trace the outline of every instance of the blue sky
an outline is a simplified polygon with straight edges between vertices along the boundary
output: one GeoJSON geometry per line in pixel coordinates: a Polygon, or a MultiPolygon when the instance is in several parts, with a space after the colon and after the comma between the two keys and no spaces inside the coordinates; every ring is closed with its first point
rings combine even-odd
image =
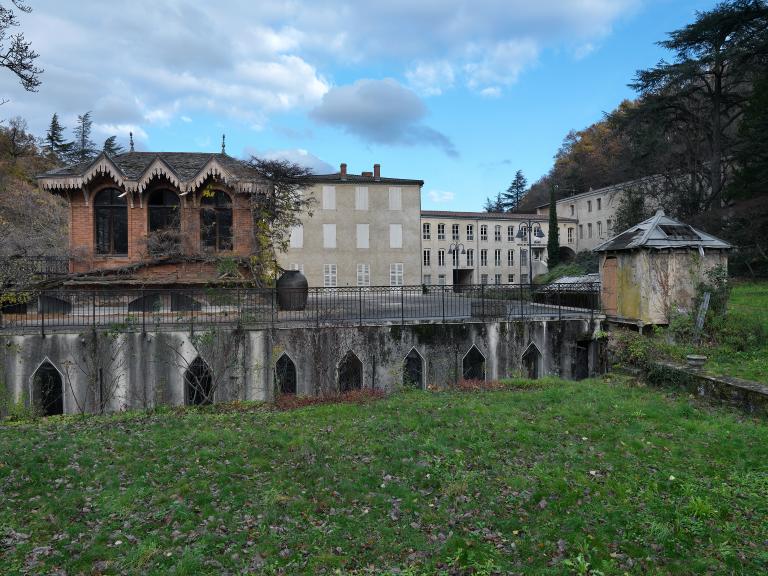
{"type": "Polygon", "coordinates": [[[382,175],[424,179],[423,208],[479,211],[485,198],[505,188],[518,168],[532,181],[546,173],[566,132],[589,125],[634,93],[626,86],[638,68],[651,66],[666,54],[653,43],[693,19],[695,11],[711,9],[716,2],[684,0],[458,0],[391,0],[387,2],[312,0],[207,2],[188,0],[136,0],[117,9],[112,2],[36,0],[33,13],[21,15],[22,30],[40,54],[39,65],[45,69],[38,94],[25,93],[7,72],[0,77],[0,94],[11,100],[2,106],[2,117],[24,116],[35,133],[42,134],[54,111],[71,127],[78,113],[93,110],[95,141],[115,133],[124,144],[132,130],[139,150],[219,151],[222,133],[226,133],[228,154],[282,156],[311,165],[316,171],[336,171],[340,162],[347,162],[351,172],[371,171],[373,163],[382,163],[382,175]]]}

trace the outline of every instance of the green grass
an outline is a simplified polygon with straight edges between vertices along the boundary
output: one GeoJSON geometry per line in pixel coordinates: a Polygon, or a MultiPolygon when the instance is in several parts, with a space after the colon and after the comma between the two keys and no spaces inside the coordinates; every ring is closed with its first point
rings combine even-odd
{"type": "MultiPolygon", "coordinates": [[[[724,342],[704,343],[698,346],[688,343],[668,343],[663,330],[656,339],[659,351],[673,360],[684,362],[686,354],[702,354],[708,357],[705,370],[714,375],[727,375],[768,384],[768,338],[762,345],[745,350],[738,350],[724,342]]],[[[764,331],[768,334],[768,282],[738,282],[733,285],[728,305],[728,313],[739,317],[753,320],[762,324],[764,331]]],[[[745,325],[744,330],[750,330],[745,325]]]]}
{"type": "Polygon", "coordinates": [[[0,427],[0,574],[40,574],[62,569],[69,574],[219,574],[224,573],[379,574],[755,574],[768,572],[768,425],[739,415],[615,379],[569,383],[552,381],[537,389],[491,392],[410,392],[367,404],[321,405],[281,413],[254,406],[249,412],[174,412],[44,420],[0,427]]]}

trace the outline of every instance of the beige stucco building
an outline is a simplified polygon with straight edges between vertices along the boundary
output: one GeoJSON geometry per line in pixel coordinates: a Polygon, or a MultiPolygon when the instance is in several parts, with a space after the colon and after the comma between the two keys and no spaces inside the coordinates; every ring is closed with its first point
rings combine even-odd
{"type": "Polygon", "coordinates": [[[376,164],[372,172],[364,172],[359,175],[348,173],[346,164],[341,164],[339,173],[311,176],[304,191],[315,200],[312,214],[303,218],[303,224],[292,231],[289,248],[277,258],[283,269],[300,269],[313,287],[381,286],[415,285],[421,283],[420,242],[420,204],[422,180],[380,177],[380,165],[376,164]]]}
{"type": "MultiPolygon", "coordinates": [[[[439,285],[466,284],[504,284],[529,282],[529,258],[534,277],[547,271],[547,240],[549,228],[547,216],[527,214],[474,212],[421,211],[421,245],[422,283],[439,285]],[[528,236],[518,237],[521,227],[526,230],[530,222],[534,231],[529,248],[528,236]]],[[[567,226],[575,226],[575,221],[565,217],[559,224],[561,245],[565,245],[564,236],[567,226]]]]}

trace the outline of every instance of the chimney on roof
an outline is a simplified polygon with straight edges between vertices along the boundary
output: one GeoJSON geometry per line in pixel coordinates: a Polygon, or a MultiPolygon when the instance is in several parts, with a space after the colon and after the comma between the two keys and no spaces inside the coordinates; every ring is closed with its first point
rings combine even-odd
{"type": "Polygon", "coordinates": [[[380,164],[376,163],[374,166],[373,175],[375,180],[380,180],[381,176],[380,171],[380,164]]]}
{"type": "Polygon", "coordinates": [[[341,179],[346,179],[347,173],[347,164],[345,163],[341,163],[340,166],[340,175],[341,179]]]}

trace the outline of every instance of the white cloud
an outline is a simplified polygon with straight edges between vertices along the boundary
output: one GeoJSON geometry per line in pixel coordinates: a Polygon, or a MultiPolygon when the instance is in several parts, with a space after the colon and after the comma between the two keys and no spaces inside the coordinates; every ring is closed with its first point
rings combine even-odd
{"type": "Polygon", "coordinates": [[[320,104],[310,112],[310,116],[318,122],[339,127],[370,142],[385,144],[428,145],[436,146],[452,157],[457,155],[455,147],[447,136],[423,124],[422,121],[426,115],[426,107],[415,93],[392,79],[377,80],[363,79],[352,84],[333,88],[324,95],[320,104]]]}
{"type": "Polygon", "coordinates": [[[185,123],[190,123],[192,122],[192,118],[188,116],[184,115],[182,115],[181,117],[180,115],[180,120],[184,122],[185,123]]]}
{"type": "Polygon", "coordinates": [[[41,133],[55,111],[64,119],[92,109],[95,121],[115,125],[165,125],[183,116],[192,118],[197,111],[233,117],[248,125],[264,127],[274,114],[312,109],[330,91],[334,74],[350,82],[347,65],[391,70],[422,96],[437,95],[460,83],[486,96],[498,95],[537,62],[543,51],[565,47],[577,58],[586,56],[612,28],[616,21],[634,10],[643,0],[430,0],[290,0],[231,0],[224,5],[196,0],[133,0],[116,11],[114,3],[92,0],[70,2],[35,0],[32,13],[21,15],[21,29],[40,57],[37,63],[45,69],[39,94],[25,94],[12,74],[0,74],[0,97],[12,98],[4,107],[4,114],[26,116],[32,129],[41,133]]]}
{"type": "Polygon", "coordinates": [[[445,204],[453,202],[455,197],[455,193],[449,191],[431,190],[426,194],[431,202],[437,204],[445,204]]]}
{"type": "Polygon", "coordinates": [[[484,88],[479,92],[481,96],[489,98],[496,98],[501,96],[501,89],[497,86],[489,86],[491,87],[484,88]]]}
{"type": "Polygon", "coordinates": [[[595,50],[595,46],[592,42],[587,42],[578,46],[577,46],[573,52],[574,59],[579,60],[586,58],[589,55],[595,50]]]}
{"type": "Polygon", "coordinates": [[[279,159],[286,160],[305,167],[309,169],[315,174],[325,174],[334,172],[334,168],[331,165],[305,149],[300,148],[260,151],[250,147],[247,147],[243,150],[242,157],[247,159],[252,156],[256,156],[260,158],[271,160],[279,159]]]}
{"type": "Polygon", "coordinates": [[[440,95],[445,90],[452,87],[454,82],[454,72],[452,67],[448,62],[442,61],[428,63],[420,62],[415,67],[406,71],[405,75],[411,87],[421,94],[428,96],[440,95]]]}

